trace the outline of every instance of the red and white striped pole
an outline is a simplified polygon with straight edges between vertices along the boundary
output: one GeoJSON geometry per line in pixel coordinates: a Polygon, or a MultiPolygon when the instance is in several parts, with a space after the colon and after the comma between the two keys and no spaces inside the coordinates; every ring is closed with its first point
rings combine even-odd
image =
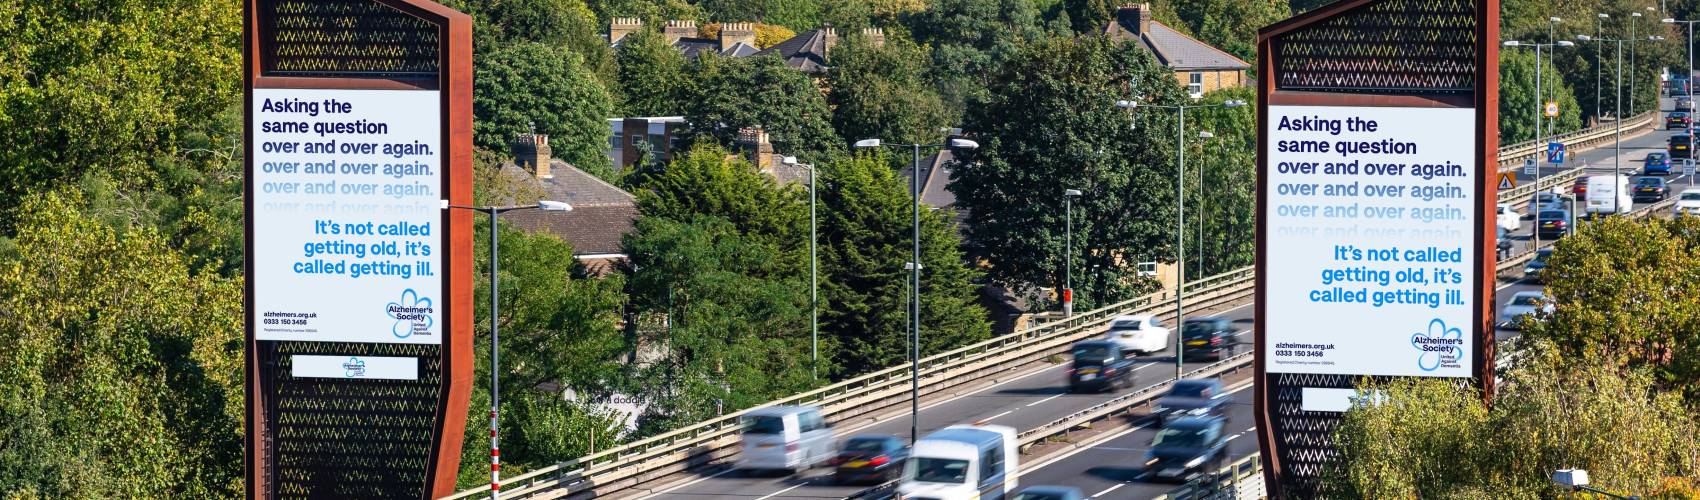
{"type": "Polygon", "coordinates": [[[500,456],[498,440],[498,422],[496,409],[492,408],[490,421],[491,423],[490,435],[491,441],[491,499],[499,499],[500,491],[500,456]]]}
{"type": "Polygon", "coordinates": [[[491,500],[499,500],[500,492],[500,475],[498,409],[499,399],[499,358],[498,281],[499,277],[498,262],[498,236],[499,232],[498,217],[499,211],[495,206],[489,209],[490,219],[489,229],[490,235],[490,303],[491,355],[490,363],[491,383],[490,429],[491,449],[491,500]]]}

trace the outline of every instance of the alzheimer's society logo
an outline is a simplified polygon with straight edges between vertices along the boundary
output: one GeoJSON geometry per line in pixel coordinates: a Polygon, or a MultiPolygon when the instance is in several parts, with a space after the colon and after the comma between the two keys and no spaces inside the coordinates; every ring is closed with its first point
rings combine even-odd
{"type": "Polygon", "coordinates": [[[412,288],[403,291],[398,301],[389,303],[386,308],[386,313],[396,321],[392,327],[392,333],[398,338],[404,339],[416,334],[423,335],[430,335],[430,329],[433,324],[434,313],[433,302],[429,297],[420,297],[412,288]]]}
{"type": "Polygon", "coordinates": [[[1442,319],[1436,318],[1429,322],[1426,331],[1414,332],[1411,341],[1413,347],[1418,350],[1417,365],[1421,371],[1431,372],[1443,367],[1448,368],[1459,368],[1463,353],[1462,348],[1463,342],[1461,329],[1454,327],[1449,327],[1442,319]]]}

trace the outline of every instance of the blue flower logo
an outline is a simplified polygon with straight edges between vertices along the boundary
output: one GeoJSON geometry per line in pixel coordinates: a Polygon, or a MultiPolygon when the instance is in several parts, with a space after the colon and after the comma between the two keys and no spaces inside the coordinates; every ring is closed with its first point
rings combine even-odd
{"type": "Polygon", "coordinates": [[[402,293],[398,301],[389,303],[386,307],[386,313],[396,321],[392,327],[392,333],[395,337],[404,339],[409,337],[416,331],[428,331],[433,324],[434,312],[432,299],[425,297],[420,297],[413,289],[406,289],[402,293]]]}
{"type": "Polygon", "coordinates": [[[343,364],[345,371],[345,377],[352,378],[360,378],[365,377],[365,362],[357,357],[350,357],[348,361],[343,364]]]}
{"type": "Polygon", "coordinates": [[[1412,346],[1420,352],[1417,361],[1419,369],[1426,371],[1433,371],[1439,368],[1443,362],[1450,361],[1454,362],[1462,358],[1462,331],[1456,327],[1448,327],[1443,320],[1436,318],[1429,322],[1427,332],[1418,332],[1414,333],[1411,340],[1412,346]]]}

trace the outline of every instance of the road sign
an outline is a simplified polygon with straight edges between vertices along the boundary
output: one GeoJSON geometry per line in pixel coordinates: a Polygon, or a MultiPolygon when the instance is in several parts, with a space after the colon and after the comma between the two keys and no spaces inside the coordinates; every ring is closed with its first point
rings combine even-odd
{"type": "Polygon", "coordinates": [[[1555,101],[1547,101],[1544,106],[1543,112],[1546,117],[1557,117],[1559,114],[1559,104],[1555,101]]]}
{"type": "Polygon", "coordinates": [[[1524,163],[1523,168],[1524,175],[1528,175],[1532,176],[1537,174],[1537,164],[1535,160],[1531,158],[1532,159],[1526,159],[1524,163]]]}
{"type": "Polygon", "coordinates": [[[1691,159],[1683,159],[1682,175],[1692,177],[1696,174],[1696,162],[1691,159]]]}
{"type": "Polygon", "coordinates": [[[1549,142],[1547,149],[1548,162],[1552,164],[1563,164],[1566,154],[1566,149],[1564,144],[1560,142],[1549,142]]]}
{"type": "Polygon", "coordinates": [[[1508,190],[1515,189],[1516,185],[1515,176],[1510,172],[1501,172],[1499,178],[1498,190],[1508,190]]]}

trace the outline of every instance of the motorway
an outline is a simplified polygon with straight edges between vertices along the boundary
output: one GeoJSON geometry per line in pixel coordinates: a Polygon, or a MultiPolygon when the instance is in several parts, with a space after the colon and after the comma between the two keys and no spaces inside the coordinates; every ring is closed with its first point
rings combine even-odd
{"type": "MultiPolygon", "coordinates": [[[[990,386],[939,401],[927,401],[921,410],[919,427],[922,434],[951,424],[981,421],[1024,430],[1043,424],[1115,397],[1115,394],[1068,394],[1064,392],[1064,364],[1044,366],[990,386]]],[[[1023,464],[1022,486],[1061,485],[1078,487],[1090,498],[1121,499],[1149,499],[1175,488],[1172,484],[1142,482],[1138,464],[1155,431],[1140,425],[1118,431],[1115,437],[1061,455],[1023,464]]],[[[722,466],[645,498],[694,499],[843,498],[861,491],[862,487],[832,485],[824,468],[788,477],[754,476],[722,466]]],[[[1252,428],[1252,392],[1247,384],[1234,393],[1236,404],[1230,413],[1230,462],[1259,450],[1252,428]]],[[[1664,150],[1670,134],[1661,128],[1656,132],[1626,131],[1618,161],[1625,176],[1639,173],[1642,158],[1649,152],[1664,150]]],[[[1613,173],[1613,144],[1584,151],[1573,151],[1566,169],[1582,163],[1590,175],[1613,173]]],[[[1144,358],[1136,373],[1136,386],[1142,387],[1173,376],[1174,357],[1166,352],[1144,358]]],[[[858,434],[888,434],[907,437],[910,423],[907,414],[858,428],[837,428],[839,439],[858,434]]],[[[1234,320],[1244,350],[1254,344],[1250,303],[1215,315],[1234,320]]],[[[1499,283],[1498,307],[1518,291],[1539,290],[1540,285],[1508,279],[1499,283]]],[[[1529,240],[1532,221],[1524,219],[1521,229],[1510,236],[1521,243],[1529,240]]],[[[1688,186],[1681,181],[1693,182],[1676,174],[1667,178],[1672,184],[1671,196],[1688,186]]],[[[1206,363],[1186,363],[1187,372],[1201,367],[1206,363]]],[[[1500,339],[1516,335],[1516,331],[1499,331],[1500,339]]],[[[1563,168],[1542,168],[1544,176],[1563,168]]],[[[1669,111],[1674,104],[1666,98],[1662,106],[1669,111]]],[[[1526,203],[1515,208],[1525,211],[1526,203]]],[[[1527,249],[1526,242],[1516,248],[1527,249]]]]}

